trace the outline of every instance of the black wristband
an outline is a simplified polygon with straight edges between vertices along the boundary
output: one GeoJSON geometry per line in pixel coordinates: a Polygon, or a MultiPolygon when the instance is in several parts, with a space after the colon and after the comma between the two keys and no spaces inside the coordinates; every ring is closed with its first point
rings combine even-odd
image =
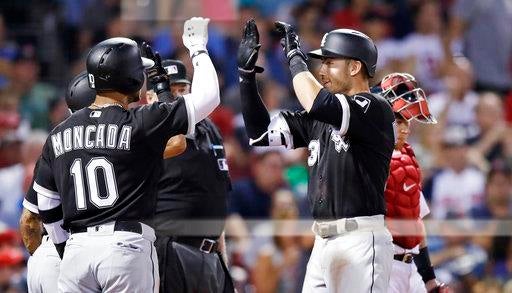
{"type": "Polygon", "coordinates": [[[194,52],[191,57],[191,59],[192,59],[197,56],[203,53],[207,54],[208,56],[208,52],[205,50],[199,50],[195,52],[194,52]]]}
{"type": "Polygon", "coordinates": [[[292,76],[292,78],[299,73],[306,71],[308,71],[307,65],[306,64],[303,58],[299,55],[295,55],[290,59],[289,66],[292,76]]]}
{"type": "Polygon", "coordinates": [[[415,256],[414,257],[414,261],[417,267],[417,272],[421,275],[422,279],[425,283],[436,278],[434,270],[431,264],[428,249],[427,247],[424,247],[419,250],[419,254],[415,256]]]}

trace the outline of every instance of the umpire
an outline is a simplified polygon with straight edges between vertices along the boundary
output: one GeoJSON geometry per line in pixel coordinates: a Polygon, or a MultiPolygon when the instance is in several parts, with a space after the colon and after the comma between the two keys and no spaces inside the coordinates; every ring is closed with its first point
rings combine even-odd
{"type": "MultiPolygon", "coordinates": [[[[234,292],[233,286],[226,264],[223,232],[226,209],[227,194],[231,187],[222,139],[218,128],[207,118],[195,125],[195,133],[186,137],[186,149],[181,155],[164,160],[164,169],[159,183],[155,226],[157,237],[156,244],[161,280],[161,292],[234,292]]],[[[161,63],[169,78],[168,93],[164,92],[158,80],[149,80],[153,89],[160,100],[173,99],[190,93],[190,83],[186,75],[186,68],[182,62],[177,60],[165,60],[161,63]]]]}

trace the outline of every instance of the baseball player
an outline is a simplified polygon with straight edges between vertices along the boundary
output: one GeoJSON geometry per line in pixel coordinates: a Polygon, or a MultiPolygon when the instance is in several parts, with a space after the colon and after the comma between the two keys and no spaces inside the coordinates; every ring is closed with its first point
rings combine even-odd
{"type": "Polygon", "coordinates": [[[274,117],[270,117],[258,93],[254,73],[260,70],[255,65],[260,46],[256,24],[252,20],[247,23],[238,54],[243,116],[251,145],[270,146],[282,145],[291,148],[308,147],[310,154],[307,161],[309,168],[308,197],[314,220],[313,230],[316,235],[314,246],[308,265],[302,292],[387,292],[393,256],[392,238],[384,223],[385,206],[384,189],[394,145],[393,123],[394,115],[389,103],[381,97],[370,93],[368,79],[374,75],[377,58],[377,50],[372,40],[361,32],[344,29],[333,30],[323,37],[320,49],[310,52],[309,56],[322,59],[319,83],[307,69],[305,54],[301,51],[298,37],[290,25],[280,22],[276,23],[292,73],[294,90],[305,111],[297,112],[282,111],[274,117]]]}
{"type": "MultiPolygon", "coordinates": [[[[139,49],[134,41],[126,38],[113,38],[99,43],[92,48],[87,58],[88,85],[97,91],[96,99],[91,106],[78,111],[51,131],[42,153],[34,183],[34,189],[38,195],[38,209],[44,225],[62,258],[58,286],[59,292],[157,292],[159,280],[157,260],[154,246],[155,234],[151,226],[156,200],[156,190],[163,153],[167,140],[174,135],[192,133],[196,122],[205,118],[219,103],[219,92],[216,72],[206,50],[208,18],[191,18],[184,23],[183,44],[190,50],[195,72],[202,85],[197,91],[178,99],[172,103],[161,102],[129,110],[127,105],[138,100],[144,81],[144,69],[154,66],[154,62],[141,56],[139,49]],[[66,230],[71,233],[68,240],[66,230]]],[[[198,82],[194,77],[193,84],[198,82]]]]}
{"type": "MultiPolygon", "coordinates": [[[[27,265],[27,286],[30,293],[47,292],[57,292],[57,284],[60,268],[60,258],[45,229],[42,228],[42,223],[39,216],[37,194],[33,188],[34,181],[31,185],[23,201],[23,209],[20,221],[20,231],[25,245],[30,255],[27,265]]],[[[72,79],[66,91],[65,99],[71,113],[90,105],[94,100],[97,93],[88,86],[87,73],[84,71],[72,79]]],[[[37,171],[38,161],[36,165],[34,175],[37,171]]]]}
{"type": "Polygon", "coordinates": [[[412,147],[406,141],[410,132],[409,123],[413,119],[422,123],[436,123],[435,119],[430,113],[424,91],[418,87],[415,79],[412,75],[405,73],[393,73],[384,77],[380,85],[383,97],[387,99],[391,104],[396,116],[396,141],[390,167],[390,174],[386,184],[385,195],[387,210],[386,216],[388,220],[388,226],[393,235],[394,253],[393,267],[388,292],[402,293],[407,292],[448,292],[446,286],[437,282],[434,271],[431,265],[425,238],[425,231],[421,219],[430,212],[425,200],[421,191],[421,172],[412,147]],[[399,222],[395,220],[406,220],[399,222]]]}
{"type": "MultiPolygon", "coordinates": [[[[227,194],[231,187],[222,139],[218,129],[209,119],[205,119],[195,125],[194,135],[186,137],[187,145],[185,152],[179,156],[164,160],[164,169],[158,187],[158,194],[155,227],[157,238],[155,244],[159,261],[161,284],[160,289],[165,292],[234,292],[231,279],[223,258],[225,254],[223,234],[227,194]]],[[[161,72],[165,70],[169,78],[168,90],[166,94],[159,90],[158,82],[149,81],[161,100],[173,100],[190,93],[190,83],[186,75],[186,68],[182,62],[177,60],[163,60],[161,72]]],[[[154,56],[150,49],[147,56],[154,56]]],[[[155,63],[160,63],[156,58],[155,63]]]]}

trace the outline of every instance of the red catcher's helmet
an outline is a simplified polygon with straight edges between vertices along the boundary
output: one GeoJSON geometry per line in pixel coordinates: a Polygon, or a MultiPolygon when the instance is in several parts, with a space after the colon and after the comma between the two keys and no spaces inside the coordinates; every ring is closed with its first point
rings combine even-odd
{"type": "Polygon", "coordinates": [[[437,121],[430,112],[428,106],[425,93],[422,89],[418,87],[417,82],[411,74],[405,73],[392,73],[383,78],[380,85],[382,89],[381,95],[388,100],[391,104],[394,112],[398,114],[408,121],[415,119],[422,123],[428,123],[435,124],[437,121]]]}

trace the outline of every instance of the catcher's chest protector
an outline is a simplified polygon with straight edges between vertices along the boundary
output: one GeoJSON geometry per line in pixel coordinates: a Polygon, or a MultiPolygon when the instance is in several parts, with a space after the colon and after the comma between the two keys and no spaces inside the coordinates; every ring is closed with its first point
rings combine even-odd
{"type": "Polygon", "coordinates": [[[390,174],[386,185],[385,194],[386,206],[387,210],[386,215],[387,219],[406,220],[413,220],[409,222],[393,223],[388,222],[388,227],[392,233],[394,243],[399,245],[404,248],[411,249],[421,242],[421,233],[420,216],[421,172],[413,151],[410,145],[406,144],[400,151],[394,150],[390,166],[390,174]],[[397,236],[404,233],[407,234],[417,234],[415,235],[407,235],[397,236]]]}

